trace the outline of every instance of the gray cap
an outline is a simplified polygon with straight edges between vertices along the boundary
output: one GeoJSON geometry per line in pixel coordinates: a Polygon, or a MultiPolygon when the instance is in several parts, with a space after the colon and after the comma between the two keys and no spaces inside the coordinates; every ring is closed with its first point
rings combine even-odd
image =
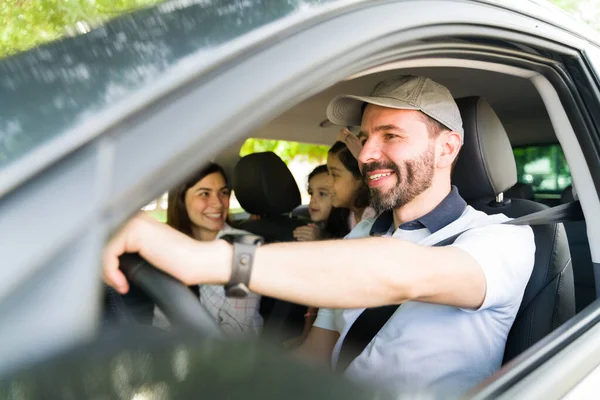
{"type": "Polygon", "coordinates": [[[464,135],[461,116],[457,105],[449,90],[445,87],[426,77],[408,76],[402,76],[380,82],[374,88],[369,96],[340,95],[335,97],[329,104],[327,108],[327,118],[336,125],[349,126],[360,126],[362,118],[362,104],[367,103],[390,108],[412,110],[419,110],[452,130],[464,135]]]}

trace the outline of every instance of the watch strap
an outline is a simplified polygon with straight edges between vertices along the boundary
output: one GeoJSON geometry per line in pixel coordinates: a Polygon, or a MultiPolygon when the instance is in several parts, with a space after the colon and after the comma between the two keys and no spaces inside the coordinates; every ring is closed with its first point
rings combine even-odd
{"type": "Polygon", "coordinates": [[[263,243],[263,239],[259,236],[248,234],[240,235],[226,235],[220,238],[232,244],[233,248],[232,269],[230,280],[225,286],[225,293],[227,297],[234,297],[239,298],[246,297],[249,293],[249,286],[256,248],[263,243]]]}

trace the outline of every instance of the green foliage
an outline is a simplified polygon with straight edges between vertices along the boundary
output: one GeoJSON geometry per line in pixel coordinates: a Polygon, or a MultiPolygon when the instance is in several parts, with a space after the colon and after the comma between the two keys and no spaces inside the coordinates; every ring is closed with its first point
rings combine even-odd
{"type": "Polygon", "coordinates": [[[531,146],[512,149],[517,167],[517,174],[519,182],[531,184],[535,192],[560,192],[571,183],[571,177],[569,168],[561,148],[559,145],[545,145],[541,146],[531,146]]]}
{"type": "Polygon", "coordinates": [[[581,2],[578,0],[550,0],[550,2],[556,5],[566,11],[570,13],[575,13],[578,9],[578,4],[581,2]]]}
{"type": "Polygon", "coordinates": [[[250,138],[245,142],[240,151],[240,156],[244,156],[250,154],[260,152],[271,151],[275,153],[287,164],[295,159],[300,158],[319,163],[325,163],[329,146],[311,144],[278,140],[274,140],[250,138]]]}
{"type": "Polygon", "coordinates": [[[55,40],[65,35],[73,35],[87,32],[90,28],[116,16],[158,3],[163,0],[1,0],[0,5],[0,57],[2,57],[31,48],[43,43],[55,40]]]}

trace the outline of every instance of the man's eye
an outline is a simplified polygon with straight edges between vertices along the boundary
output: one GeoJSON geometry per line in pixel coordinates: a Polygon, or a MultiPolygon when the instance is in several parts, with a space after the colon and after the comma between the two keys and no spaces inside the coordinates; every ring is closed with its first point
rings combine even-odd
{"type": "Polygon", "coordinates": [[[389,139],[387,140],[393,139],[397,137],[397,135],[389,133],[384,135],[385,139],[389,139]]]}

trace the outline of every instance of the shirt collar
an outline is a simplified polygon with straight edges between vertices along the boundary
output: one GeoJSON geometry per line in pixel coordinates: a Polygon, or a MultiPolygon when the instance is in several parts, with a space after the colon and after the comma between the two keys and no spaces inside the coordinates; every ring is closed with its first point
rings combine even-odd
{"type": "MultiPolygon", "coordinates": [[[[460,195],[456,186],[452,186],[451,192],[430,212],[415,220],[404,223],[399,226],[399,229],[411,230],[427,228],[432,234],[458,219],[463,213],[467,205],[465,201],[460,195]]],[[[374,222],[370,231],[370,236],[378,236],[385,235],[388,231],[393,223],[393,210],[386,210],[374,222]]]]}

